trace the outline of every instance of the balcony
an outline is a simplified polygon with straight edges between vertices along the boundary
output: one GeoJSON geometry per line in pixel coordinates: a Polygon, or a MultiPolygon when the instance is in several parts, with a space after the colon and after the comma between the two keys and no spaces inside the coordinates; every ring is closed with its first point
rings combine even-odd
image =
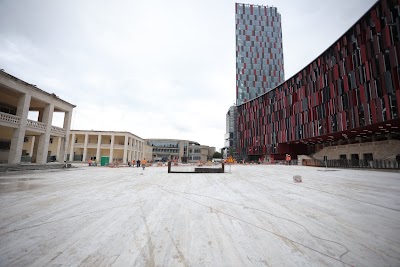
{"type": "Polygon", "coordinates": [[[58,127],[54,126],[51,126],[51,135],[63,137],[65,137],[66,133],[66,130],[63,128],[58,127]]]}
{"type": "Polygon", "coordinates": [[[97,143],[87,143],[87,148],[97,148],[97,143]]]}
{"type": "MultiPolygon", "coordinates": [[[[7,127],[18,128],[20,124],[21,119],[18,116],[6,113],[0,112],[0,124],[1,124],[7,127]]],[[[45,133],[47,125],[44,123],[32,120],[27,120],[27,130],[35,131],[36,132],[45,133]]],[[[51,135],[56,136],[65,137],[66,133],[66,129],[54,126],[51,126],[51,135]]]]}
{"type": "Polygon", "coordinates": [[[27,120],[27,129],[43,133],[45,133],[46,129],[46,124],[41,122],[31,120],[27,120]]]}
{"type": "Polygon", "coordinates": [[[110,149],[111,145],[109,144],[101,144],[100,147],[106,149],[110,149]]]}
{"type": "Polygon", "coordinates": [[[74,143],[74,147],[77,148],[84,148],[84,143],[82,142],[83,143],[79,142],[75,142],[77,143],[74,143]]]}
{"type": "Polygon", "coordinates": [[[20,123],[20,117],[11,114],[0,112],[0,123],[5,126],[16,128],[18,128],[18,127],[20,123]]]}

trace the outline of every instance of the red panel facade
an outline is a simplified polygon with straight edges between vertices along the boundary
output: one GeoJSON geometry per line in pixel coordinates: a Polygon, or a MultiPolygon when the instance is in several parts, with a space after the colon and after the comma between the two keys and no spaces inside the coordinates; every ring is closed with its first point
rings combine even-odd
{"type": "Polygon", "coordinates": [[[272,90],[250,101],[238,106],[238,145],[236,149],[244,158],[250,155],[271,154],[281,154],[285,151],[291,150],[300,152],[305,149],[304,144],[313,144],[340,139],[351,136],[360,136],[360,130],[365,134],[372,134],[381,125],[400,125],[399,113],[400,101],[399,69],[400,37],[399,1],[387,0],[381,0],[376,4],[350,29],[321,55],[288,80],[272,90]]]}

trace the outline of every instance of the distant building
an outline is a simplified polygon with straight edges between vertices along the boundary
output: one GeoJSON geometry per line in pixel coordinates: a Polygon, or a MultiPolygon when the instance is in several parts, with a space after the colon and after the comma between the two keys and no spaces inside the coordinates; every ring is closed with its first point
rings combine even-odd
{"type": "Polygon", "coordinates": [[[100,162],[102,157],[106,157],[107,163],[119,162],[117,163],[124,163],[131,162],[138,159],[142,160],[145,156],[145,151],[150,157],[152,152],[148,153],[148,147],[147,149],[143,139],[129,132],[82,130],[71,130],[70,142],[68,148],[68,157],[70,161],[77,161],[86,162],[90,160],[100,162]]]}
{"type": "Polygon", "coordinates": [[[226,115],[226,130],[224,147],[223,152],[223,158],[226,158],[231,155],[231,156],[235,156],[236,138],[236,131],[237,133],[236,124],[236,115],[237,109],[236,111],[236,106],[232,105],[229,109],[226,115]]]}
{"type": "Polygon", "coordinates": [[[143,158],[147,160],[148,162],[153,160],[152,154],[153,150],[153,149],[150,145],[149,146],[147,142],[144,142],[143,149],[143,158]]]}
{"type": "Polygon", "coordinates": [[[33,163],[44,164],[51,161],[64,162],[66,154],[66,147],[68,142],[72,113],[75,106],[61,99],[56,95],[44,91],[33,85],[19,79],[3,71],[0,71],[0,163],[12,164],[29,163],[33,163]],[[64,114],[63,128],[52,125],[53,115],[55,112],[64,114]],[[35,119],[28,119],[28,112],[36,112],[37,116],[35,119]]]}
{"type": "MultiPolygon", "coordinates": [[[[266,93],[284,81],[284,68],[282,38],[281,16],[275,7],[236,3],[235,8],[236,42],[236,105],[240,105],[248,101],[266,93]]],[[[230,155],[236,158],[241,155],[236,152],[237,143],[237,110],[236,106],[231,106],[227,114],[225,144],[223,151],[223,157],[225,158],[230,155]]]]}
{"type": "Polygon", "coordinates": [[[176,139],[146,139],[147,144],[152,147],[152,161],[164,161],[175,160],[183,162],[196,162],[200,161],[205,162],[211,159],[215,151],[215,147],[211,147],[203,145],[193,141],[176,139]]]}
{"type": "Polygon", "coordinates": [[[235,10],[236,38],[236,104],[240,105],[267,92],[284,81],[284,68],[282,38],[281,16],[278,12],[276,7],[263,6],[247,4],[235,3],[235,10]]]}

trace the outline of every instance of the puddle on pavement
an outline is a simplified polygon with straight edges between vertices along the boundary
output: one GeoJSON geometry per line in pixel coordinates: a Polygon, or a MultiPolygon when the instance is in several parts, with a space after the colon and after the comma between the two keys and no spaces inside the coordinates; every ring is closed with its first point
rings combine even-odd
{"type": "Polygon", "coordinates": [[[35,180],[44,179],[42,178],[0,178],[0,183],[6,182],[10,182],[25,181],[35,180]]]}
{"type": "Polygon", "coordinates": [[[2,178],[4,179],[0,179],[0,194],[6,193],[10,193],[24,191],[37,189],[45,186],[46,185],[34,183],[30,182],[36,180],[42,179],[40,178],[2,178]]]}

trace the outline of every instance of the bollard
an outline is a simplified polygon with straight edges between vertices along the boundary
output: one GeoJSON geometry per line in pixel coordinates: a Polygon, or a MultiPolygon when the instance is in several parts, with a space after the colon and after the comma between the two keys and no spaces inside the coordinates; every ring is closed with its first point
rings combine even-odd
{"type": "Polygon", "coordinates": [[[302,181],[302,177],[299,175],[294,175],[293,178],[293,182],[297,183],[301,183],[302,181]]]}

